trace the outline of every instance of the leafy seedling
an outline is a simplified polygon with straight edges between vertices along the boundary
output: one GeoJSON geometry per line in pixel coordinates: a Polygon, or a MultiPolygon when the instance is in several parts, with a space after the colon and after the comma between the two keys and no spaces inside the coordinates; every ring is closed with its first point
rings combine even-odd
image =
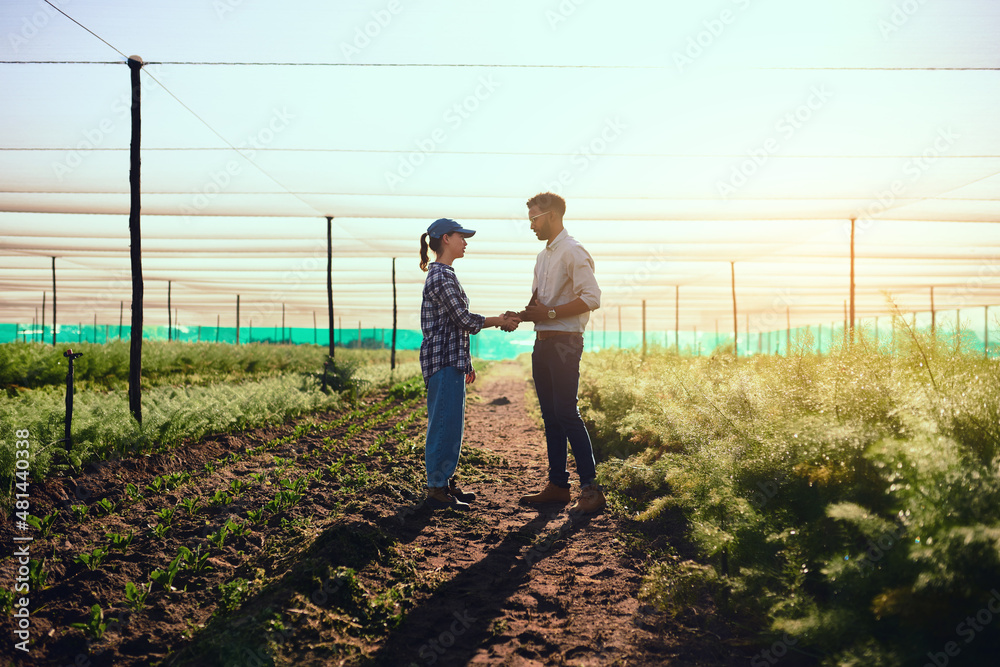
{"type": "Polygon", "coordinates": [[[58,510],[54,510],[53,512],[41,518],[30,515],[27,518],[27,523],[39,531],[39,538],[46,538],[50,533],[55,520],[59,512],[58,510]]]}
{"type": "MultiPolygon", "coordinates": [[[[81,629],[95,640],[100,640],[103,636],[107,628],[108,623],[104,619],[104,614],[99,604],[94,604],[91,608],[87,622],[78,622],[70,624],[75,628],[81,629]]],[[[117,623],[118,619],[110,619],[111,622],[117,623]]]]}
{"type": "Polygon", "coordinates": [[[110,552],[109,549],[102,547],[97,547],[90,553],[80,553],[74,560],[74,562],[83,563],[90,571],[96,571],[104,561],[110,552]]]}
{"type": "Polygon", "coordinates": [[[134,537],[134,534],[131,530],[127,535],[114,533],[106,534],[110,541],[110,548],[124,553],[130,545],[134,537]]]}
{"type": "Polygon", "coordinates": [[[153,582],[148,582],[139,586],[131,582],[126,582],[125,595],[127,604],[133,611],[138,612],[142,610],[145,605],[145,602],[152,589],[153,582]]]}

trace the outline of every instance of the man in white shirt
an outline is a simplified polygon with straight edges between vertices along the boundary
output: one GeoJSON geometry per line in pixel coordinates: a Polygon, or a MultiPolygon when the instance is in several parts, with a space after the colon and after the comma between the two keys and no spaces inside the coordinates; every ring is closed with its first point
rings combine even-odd
{"type": "Polygon", "coordinates": [[[600,306],[601,291],[595,278],[593,259],[580,243],[568,235],[562,223],[567,204],[559,195],[547,192],[532,197],[527,203],[531,228],[539,240],[546,240],[546,247],[537,257],[532,287],[533,293],[528,306],[517,315],[521,320],[535,322],[536,338],[532,355],[532,374],[545,427],[549,465],[548,484],[541,492],[522,497],[521,503],[532,504],[570,501],[569,473],[567,469],[567,439],[572,450],[581,484],[580,496],[570,510],[582,513],[598,512],[606,503],[603,493],[596,483],[595,462],[591,440],[578,409],[579,366],[584,344],[584,333],[590,312],[600,306]]]}

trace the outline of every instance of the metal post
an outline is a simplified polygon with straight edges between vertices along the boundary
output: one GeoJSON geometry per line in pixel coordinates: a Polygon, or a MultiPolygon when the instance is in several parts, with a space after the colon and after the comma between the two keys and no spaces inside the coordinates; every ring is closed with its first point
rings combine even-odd
{"type": "Polygon", "coordinates": [[[845,347],[848,341],[848,307],[846,299],[844,302],[844,325],[843,336],[845,347]]]}
{"type": "Polygon", "coordinates": [[[733,313],[734,337],[734,357],[738,357],[738,330],[737,307],[736,293],[735,276],[735,265],[734,261],[731,261],[731,279],[732,291],[733,313]]]}
{"type": "Polygon", "coordinates": [[[327,224],[327,253],[328,257],[327,270],[327,298],[329,325],[329,356],[332,363],[335,358],[334,317],[334,308],[332,284],[332,216],[326,216],[327,224]]]}
{"type": "Polygon", "coordinates": [[[679,355],[679,284],[675,288],[675,345],[676,351],[679,355]]]}
{"type": "Polygon", "coordinates": [[[172,323],[171,316],[172,312],[171,299],[171,281],[168,281],[168,341],[172,341],[172,323]]]}
{"type": "Polygon", "coordinates": [[[745,351],[748,356],[750,355],[751,351],[750,343],[751,339],[750,334],[749,317],[749,313],[745,313],[745,351]]]}
{"type": "Polygon", "coordinates": [[[790,308],[786,305],[786,356],[790,356],[791,352],[790,313],[790,308]]]}
{"type": "Polygon", "coordinates": [[[55,257],[52,257],[52,268],[53,290],[53,322],[52,343],[54,347],[56,344],[57,336],[56,332],[57,326],[57,299],[56,282],[55,257]]]}
{"type": "Polygon", "coordinates": [[[646,355],[646,301],[642,299],[642,356],[645,357],[646,355]]]}
{"type": "Polygon", "coordinates": [[[619,304],[618,309],[618,348],[621,349],[622,345],[622,322],[621,311],[621,307],[619,304]]]}
{"type": "Polygon", "coordinates": [[[854,341],[855,313],[855,221],[852,217],[851,222],[850,247],[850,289],[849,293],[850,303],[850,309],[849,320],[850,324],[849,341],[852,345],[854,341]]]}
{"type": "MultiPolygon", "coordinates": [[[[396,258],[392,258],[392,279],[393,301],[393,324],[391,342],[391,370],[394,370],[396,366],[396,353],[397,331],[397,298],[396,275],[396,258]]],[[[478,336],[477,338],[477,345],[478,343],[478,336]]]]}
{"type": "Polygon", "coordinates": [[[237,294],[236,305],[236,345],[239,346],[240,344],[240,296],[241,295],[237,294]]]}
{"type": "Polygon", "coordinates": [[[933,338],[936,338],[936,314],[934,300],[934,288],[932,285],[930,288],[930,297],[931,319],[931,333],[933,338]]]}

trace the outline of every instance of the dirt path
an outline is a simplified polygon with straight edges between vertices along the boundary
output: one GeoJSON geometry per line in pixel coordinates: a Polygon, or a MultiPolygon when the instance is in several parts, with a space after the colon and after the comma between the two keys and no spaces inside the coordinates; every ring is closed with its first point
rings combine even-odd
{"type": "Polygon", "coordinates": [[[642,575],[641,555],[631,553],[610,511],[574,519],[566,506],[551,505],[539,510],[517,505],[518,496],[543,486],[547,471],[542,430],[528,411],[535,399],[522,367],[513,363],[496,366],[469,401],[465,445],[482,448],[501,458],[475,466],[481,475],[463,486],[480,494],[469,517],[453,512],[407,517],[404,527],[413,546],[425,550],[428,567],[446,574],[447,581],[409,613],[403,624],[374,655],[376,665],[505,665],[523,667],[538,665],[619,665],[624,666],[737,664],[714,635],[702,628],[671,623],[637,599],[642,575]]]}

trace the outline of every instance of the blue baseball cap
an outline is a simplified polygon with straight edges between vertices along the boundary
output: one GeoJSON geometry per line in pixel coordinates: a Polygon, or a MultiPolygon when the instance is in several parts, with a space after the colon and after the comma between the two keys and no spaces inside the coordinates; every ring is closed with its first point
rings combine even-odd
{"type": "Polygon", "coordinates": [[[451,219],[441,218],[432,223],[427,230],[427,234],[432,238],[439,238],[443,235],[456,232],[468,236],[473,236],[476,232],[473,230],[463,228],[459,223],[451,219]]]}

